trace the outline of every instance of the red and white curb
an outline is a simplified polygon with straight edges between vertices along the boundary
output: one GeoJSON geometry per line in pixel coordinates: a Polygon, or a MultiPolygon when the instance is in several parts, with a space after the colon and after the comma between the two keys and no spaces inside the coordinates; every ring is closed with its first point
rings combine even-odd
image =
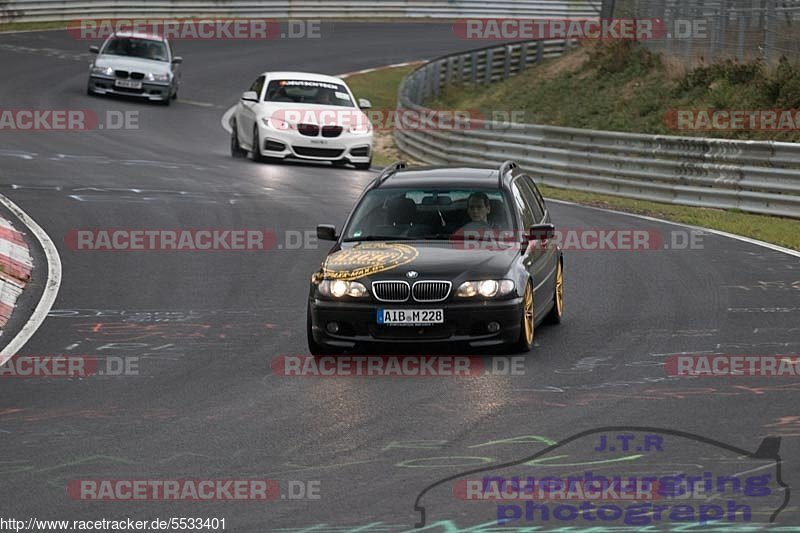
{"type": "Polygon", "coordinates": [[[4,327],[9,319],[19,297],[29,280],[33,264],[31,256],[22,234],[16,230],[8,221],[0,217],[0,330],[4,327]]]}
{"type": "MultiPolygon", "coordinates": [[[[62,275],[61,261],[54,243],[43,229],[24,211],[7,197],[0,193],[0,203],[12,213],[25,227],[28,233],[36,238],[44,253],[47,264],[37,267],[37,272],[41,271],[43,290],[41,297],[31,315],[15,336],[0,351],[0,367],[16,354],[28,341],[43,323],[55,300],[61,285],[62,275]]],[[[0,265],[3,271],[0,275],[0,299],[2,307],[0,322],[5,325],[19,296],[30,278],[33,263],[27,246],[20,232],[16,231],[6,220],[0,218],[0,265]]]]}

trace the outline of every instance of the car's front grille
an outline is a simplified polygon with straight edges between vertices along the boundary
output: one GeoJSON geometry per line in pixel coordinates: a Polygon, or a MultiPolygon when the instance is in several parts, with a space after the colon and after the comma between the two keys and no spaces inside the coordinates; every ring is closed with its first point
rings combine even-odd
{"type": "Polygon", "coordinates": [[[134,80],[140,80],[144,79],[145,75],[144,73],[138,72],[131,72],[130,74],[130,78],[134,80]]]}
{"type": "Polygon", "coordinates": [[[414,300],[420,302],[436,302],[445,300],[449,295],[451,289],[452,283],[448,281],[418,281],[414,283],[412,290],[414,300]]]}
{"type": "Polygon", "coordinates": [[[141,88],[132,88],[115,86],[114,89],[117,92],[123,92],[135,94],[143,94],[145,89],[141,88]]]}
{"type": "Polygon", "coordinates": [[[369,329],[372,336],[377,339],[385,340],[408,341],[431,340],[437,340],[448,339],[456,333],[453,326],[444,324],[419,327],[408,326],[404,327],[375,325],[370,324],[369,329]]]}
{"type": "Polygon", "coordinates": [[[375,296],[379,301],[390,302],[403,302],[409,299],[410,287],[408,283],[404,281],[376,281],[372,283],[372,289],[375,296]]]}
{"type": "Polygon", "coordinates": [[[313,148],[292,146],[297,155],[310,157],[337,158],[343,153],[343,150],[337,149],[313,148]]]}
{"type": "Polygon", "coordinates": [[[319,133],[319,126],[314,124],[304,124],[302,123],[297,125],[297,129],[300,134],[307,136],[317,136],[319,133]]]}
{"type": "Polygon", "coordinates": [[[334,137],[338,137],[342,133],[343,129],[341,126],[322,126],[322,136],[331,138],[334,137]]]}
{"type": "Polygon", "coordinates": [[[115,74],[117,78],[123,79],[127,79],[129,76],[129,72],[124,70],[115,70],[115,74]]]}

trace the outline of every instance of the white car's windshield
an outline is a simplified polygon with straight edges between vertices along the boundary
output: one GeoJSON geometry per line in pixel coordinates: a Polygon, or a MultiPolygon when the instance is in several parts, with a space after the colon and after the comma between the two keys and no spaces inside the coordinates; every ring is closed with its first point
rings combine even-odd
{"type": "Polygon", "coordinates": [[[159,61],[168,61],[168,56],[165,44],[161,41],[131,37],[115,37],[108,42],[102,51],[103,54],[133,57],[159,61]]]}
{"type": "Polygon", "coordinates": [[[274,80],[269,82],[264,99],[268,102],[280,102],[323,105],[347,107],[355,107],[346,87],[340,84],[319,81],[305,80],[274,80]]]}

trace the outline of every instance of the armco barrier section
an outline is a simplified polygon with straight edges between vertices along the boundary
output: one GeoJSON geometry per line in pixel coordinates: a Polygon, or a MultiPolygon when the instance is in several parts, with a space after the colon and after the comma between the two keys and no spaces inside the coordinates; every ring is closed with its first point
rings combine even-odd
{"type": "Polygon", "coordinates": [[[733,209],[756,213],[800,218],[800,143],[748,141],[624,133],[516,123],[502,123],[464,118],[447,128],[437,127],[432,118],[437,113],[421,105],[426,99],[437,95],[449,83],[492,83],[512,76],[531,64],[559,55],[571,45],[562,40],[514,43],[445,56],[426,63],[403,79],[398,96],[398,107],[401,126],[394,131],[395,142],[402,151],[423,162],[437,164],[495,165],[507,159],[515,160],[539,182],[545,185],[683,205],[733,209]]]}
{"type": "Polygon", "coordinates": [[[74,1],[54,0],[0,0],[0,22],[60,21],[89,18],[223,17],[314,18],[339,18],[354,19],[377,18],[448,19],[488,17],[597,17],[601,9],[601,0],[373,0],[225,0],[213,1],[191,0],[78,0],[74,1]]]}

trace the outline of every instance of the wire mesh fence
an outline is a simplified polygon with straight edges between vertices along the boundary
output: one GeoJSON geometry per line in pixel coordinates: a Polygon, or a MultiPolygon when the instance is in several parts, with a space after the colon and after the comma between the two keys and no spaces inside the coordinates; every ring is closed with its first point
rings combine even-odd
{"type": "Polygon", "coordinates": [[[800,0],[604,0],[603,16],[609,18],[640,19],[659,19],[659,25],[663,30],[644,42],[652,50],[662,52],[689,64],[706,63],[727,59],[742,61],[761,59],[769,63],[776,63],[782,56],[794,62],[800,58],[800,0]]]}

